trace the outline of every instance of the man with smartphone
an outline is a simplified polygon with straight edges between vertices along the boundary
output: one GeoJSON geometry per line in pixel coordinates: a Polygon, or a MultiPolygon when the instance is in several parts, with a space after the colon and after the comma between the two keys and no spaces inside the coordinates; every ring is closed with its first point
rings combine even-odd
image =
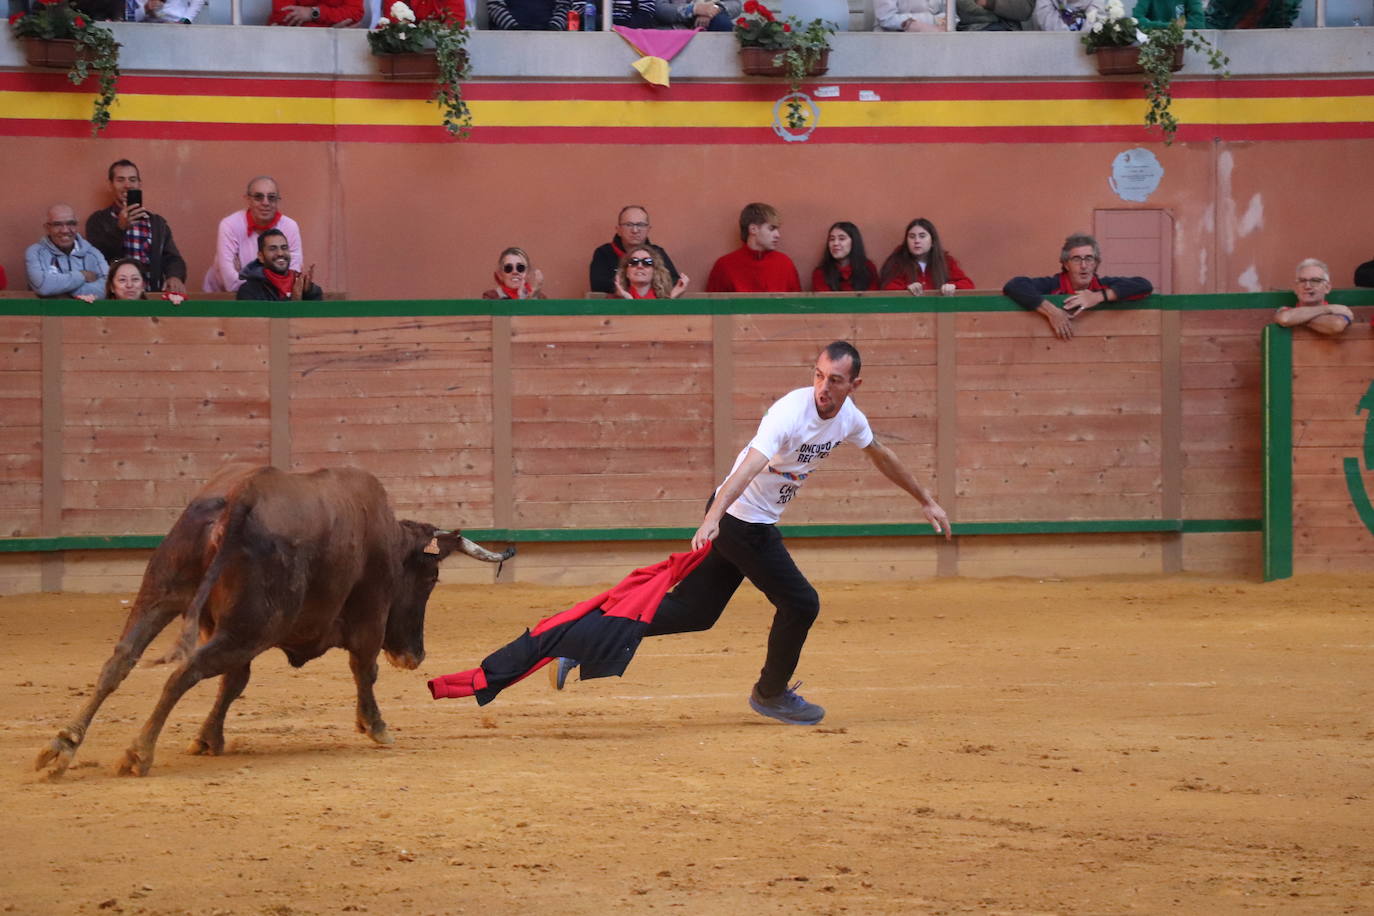
{"type": "Polygon", "coordinates": [[[187,267],[175,244],[170,226],[165,219],[144,207],[139,168],[126,158],[112,163],[107,173],[113,199],[112,205],[93,212],[86,221],[86,237],[111,262],[124,258],[134,258],[144,265],[148,290],[186,294],[187,267]]]}

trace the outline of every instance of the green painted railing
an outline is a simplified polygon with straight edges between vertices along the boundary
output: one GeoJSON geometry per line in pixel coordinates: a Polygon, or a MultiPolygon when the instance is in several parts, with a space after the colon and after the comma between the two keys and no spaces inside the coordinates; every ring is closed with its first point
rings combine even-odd
{"type": "Polygon", "coordinates": [[[1272,324],[1265,327],[1262,335],[1263,471],[1263,573],[1265,581],[1291,577],[1293,573],[1293,496],[1292,379],[1293,361],[1292,334],[1289,329],[1272,324]]]}

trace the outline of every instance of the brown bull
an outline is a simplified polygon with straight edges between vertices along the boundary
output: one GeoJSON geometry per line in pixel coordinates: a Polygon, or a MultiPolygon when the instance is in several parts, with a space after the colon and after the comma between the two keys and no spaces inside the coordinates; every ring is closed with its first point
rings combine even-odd
{"type": "Polygon", "coordinates": [[[382,485],[372,475],[357,469],[321,470],[301,475],[242,463],[221,469],[195,496],[151,558],[117,646],[103,668],[92,698],[39,754],[34,766],[54,777],[66,771],[98,708],[124,679],[155,636],[184,611],[183,643],[195,644],[168,679],[151,717],[116,767],[120,774],[147,775],[156,741],[170,711],[187,690],[204,678],[223,675],[215,704],[187,752],[199,754],[221,754],[226,710],[248,684],[251,661],[268,648],[280,648],[295,667],[338,647],[348,650],[357,690],[356,728],[381,745],[392,742],[373,695],[378,652],[384,650],[393,665],[414,669],[424,659],[423,630],[426,604],[438,577],[438,564],[456,549],[485,561],[500,562],[515,552],[494,553],[453,532],[394,518],[382,485]]]}

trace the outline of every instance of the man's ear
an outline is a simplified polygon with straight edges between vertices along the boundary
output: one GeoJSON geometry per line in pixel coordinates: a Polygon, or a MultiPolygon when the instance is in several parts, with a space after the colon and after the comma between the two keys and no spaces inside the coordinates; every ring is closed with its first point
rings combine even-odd
{"type": "Polygon", "coordinates": [[[851,387],[851,391],[857,391],[860,387],[863,381],[862,377],[855,377],[852,381],[851,387]]]}

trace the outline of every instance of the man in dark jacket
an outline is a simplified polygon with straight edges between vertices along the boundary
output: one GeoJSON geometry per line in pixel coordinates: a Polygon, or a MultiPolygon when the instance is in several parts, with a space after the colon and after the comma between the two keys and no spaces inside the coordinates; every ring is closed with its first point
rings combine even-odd
{"type": "Polygon", "coordinates": [[[1018,276],[1004,284],[1003,293],[1024,308],[1036,311],[1046,319],[1055,335],[1064,341],[1073,338],[1071,319],[1106,301],[1123,301],[1144,298],[1153,292],[1152,282],[1142,277],[1099,277],[1096,272],[1101,262],[1100,247],[1091,235],[1073,234],[1065,240],[1061,253],[1061,272],[1057,275],[1035,278],[1018,276]],[[1045,297],[1050,295],[1067,295],[1062,308],[1045,297]]]}
{"type": "Polygon", "coordinates": [[[166,291],[181,294],[186,292],[187,265],[177,249],[170,227],[164,218],[146,209],[142,203],[141,177],[137,166],[129,160],[118,160],[110,166],[107,174],[113,197],[113,205],[91,213],[86,222],[86,238],[112,263],[122,258],[133,258],[144,264],[148,291],[166,291]],[[137,190],[136,201],[131,205],[127,199],[131,190],[137,190]]]}
{"type": "Polygon", "coordinates": [[[600,246],[595,250],[589,266],[589,290],[615,295],[614,280],[620,258],[628,251],[636,247],[648,247],[660,254],[674,284],[679,280],[679,272],[665,250],[649,241],[650,222],[647,210],[637,205],[629,205],[622,208],[618,217],[616,233],[611,242],[600,246]]]}
{"type": "Polygon", "coordinates": [[[1374,259],[1362,264],[1356,269],[1353,281],[1356,286],[1365,287],[1374,287],[1374,259]]]}
{"type": "Polygon", "coordinates": [[[324,297],[321,288],[312,282],[314,264],[302,271],[290,269],[291,251],[286,235],[279,229],[268,229],[258,237],[258,258],[247,265],[239,273],[244,282],[235,293],[238,300],[272,301],[293,300],[320,300],[324,297]]]}

